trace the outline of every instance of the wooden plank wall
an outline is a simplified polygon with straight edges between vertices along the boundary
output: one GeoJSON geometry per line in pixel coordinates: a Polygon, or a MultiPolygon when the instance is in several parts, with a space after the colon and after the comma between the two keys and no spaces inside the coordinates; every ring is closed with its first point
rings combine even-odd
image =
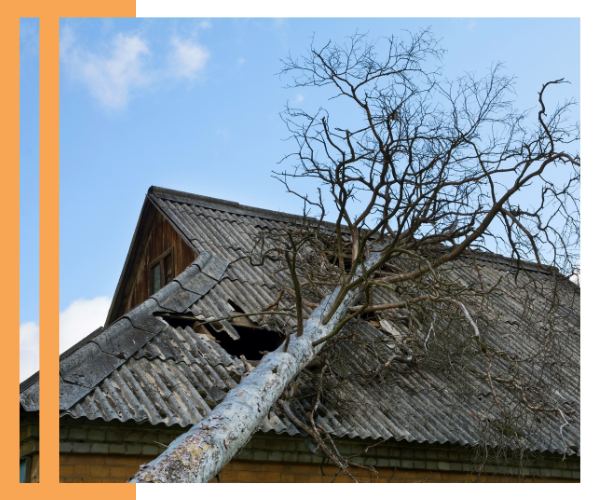
{"type": "Polygon", "coordinates": [[[153,261],[171,248],[173,249],[174,277],[178,275],[188,266],[192,263],[196,256],[194,252],[170,223],[153,205],[150,210],[155,212],[145,219],[151,226],[148,231],[142,231],[149,236],[138,244],[144,247],[133,253],[138,256],[134,265],[133,271],[127,279],[135,281],[125,288],[130,290],[119,310],[118,316],[124,314],[141,303],[149,297],[150,285],[150,265],[153,261]]]}

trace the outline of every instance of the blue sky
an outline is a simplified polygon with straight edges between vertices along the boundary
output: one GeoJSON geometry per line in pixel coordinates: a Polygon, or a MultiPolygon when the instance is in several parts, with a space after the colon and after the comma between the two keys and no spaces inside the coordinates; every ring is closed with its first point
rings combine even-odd
{"type": "Polygon", "coordinates": [[[37,370],[39,291],[39,20],[35,18],[21,18],[20,23],[20,235],[20,309],[22,365],[21,374],[26,376],[37,370]]]}
{"type": "MultiPolygon", "coordinates": [[[[429,27],[447,51],[444,61],[445,76],[452,78],[466,71],[481,74],[494,62],[503,61],[508,75],[517,75],[517,107],[530,108],[536,105],[537,94],[543,82],[563,77],[573,83],[554,89],[549,96],[553,105],[571,96],[579,101],[579,19],[61,19],[60,114],[60,276],[61,350],[102,324],[121,271],[147,188],[156,185],[230,200],[274,210],[301,212],[301,205],[270,176],[280,159],[294,149],[279,115],[287,101],[312,110],[327,104],[321,92],[283,88],[288,81],[277,76],[288,53],[299,56],[307,50],[313,32],[317,44],[330,39],[339,41],[357,31],[376,37],[429,27]]],[[[23,270],[22,291],[21,322],[37,322],[37,303],[23,296],[35,295],[31,269],[23,270]]],[[[22,234],[22,250],[33,242],[32,223],[22,214],[22,224],[28,224],[27,232],[22,234]]],[[[33,182],[22,189],[34,190],[33,182]]]]}

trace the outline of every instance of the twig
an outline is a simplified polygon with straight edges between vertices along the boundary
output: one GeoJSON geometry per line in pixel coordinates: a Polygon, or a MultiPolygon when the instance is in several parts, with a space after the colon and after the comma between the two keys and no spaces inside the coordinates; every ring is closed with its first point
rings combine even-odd
{"type": "Polygon", "coordinates": [[[433,315],[433,319],[430,327],[426,337],[424,341],[424,347],[427,354],[427,343],[431,333],[433,332],[433,338],[435,338],[435,332],[434,327],[436,318],[436,314],[434,311],[433,315]]]}
{"type": "Polygon", "coordinates": [[[557,411],[562,417],[565,423],[561,425],[559,429],[564,448],[563,457],[562,456],[562,461],[564,461],[566,457],[568,447],[564,438],[563,429],[564,427],[569,425],[569,423],[566,419],[565,415],[561,409],[557,409],[557,411]]]}

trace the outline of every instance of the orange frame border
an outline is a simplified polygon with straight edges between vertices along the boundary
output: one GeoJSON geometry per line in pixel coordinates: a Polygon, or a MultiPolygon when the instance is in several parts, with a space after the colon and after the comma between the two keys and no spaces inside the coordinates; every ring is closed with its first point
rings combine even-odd
{"type": "Polygon", "coordinates": [[[5,269],[6,281],[0,289],[1,304],[8,313],[5,322],[8,328],[3,340],[5,348],[0,374],[9,401],[0,418],[6,433],[6,451],[0,455],[0,469],[8,490],[7,498],[50,498],[70,492],[84,493],[88,500],[106,499],[107,494],[117,495],[121,498],[135,499],[135,486],[123,484],[63,485],[59,484],[59,383],[58,376],[59,330],[59,298],[57,285],[59,278],[59,17],[136,17],[136,0],[105,0],[100,4],[77,2],[73,0],[28,0],[3,7],[0,33],[4,70],[1,82],[3,119],[0,125],[0,142],[5,158],[2,169],[3,187],[2,205],[5,213],[4,226],[5,240],[11,244],[2,246],[3,261],[13,263],[5,269]],[[21,17],[38,17],[40,21],[40,225],[40,312],[40,484],[18,487],[19,425],[18,397],[19,377],[19,118],[19,22],[21,17]]]}

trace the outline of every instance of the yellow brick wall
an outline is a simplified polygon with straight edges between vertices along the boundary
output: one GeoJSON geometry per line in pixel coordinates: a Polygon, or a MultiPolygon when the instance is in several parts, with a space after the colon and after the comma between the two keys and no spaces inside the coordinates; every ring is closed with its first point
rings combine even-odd
{"type": "Polygon", "coordinates": [[[115,455],[93,454],[68,454],[62,453],[60,456],[60,482],[106,483],[125,482],[138,470],[140,465],[148,462],[155,457],[135,455],[115,455]]]}
{"type": "MultiPolygon", "coordinates": [[[[337,469],[333,466],[324,466],[322,471],[320,465],[310,464],[277,463],[266,461],[262,462],[235,460],[225,466],[219,475],[220,482],[272,482],[295,483],[331,483],[337,469]]],[[[351,471],[354,477],[360,482],[472,482],[478,479],[474,475],[462,472],[437,472],[402,470],[391,468],[378,468],[376,475],[368,470],[356,468],[351,471]]],[[[479,477],[479,482],[513,482],[517,479],[504,476],[496,477],[479,477]]],[[[353,482],[349,476],[338,474],[334,482],[338,483],[353,482]]],[[[549,482],[564,481],[576,482],[572,480],[536,479],[536,482],[549,482]]]]}
{"type": "MultiPolygon", "coordinates": [[[[219,482],[257,482],[310,483],[331,482],[336,470],[334,466],[324,466],[322,471],[320,465],[306,464],[280,463],[269,461],[254,461],[234,460],[225,466],[219,475],[219,482]]],[[[60,482],[126,482],[139,468],[141,464],[149,462],[155,457],[141,455],[127,456],[92,454],[60,454],[60,482]]],[[[353,469],[353,475],[361,482],[472,482],[477,479],[470,474],[459,472],[438,472],[395,470],[391,468],[379,468],[377,476],[366,469],[353,469]]],[[[514,477],[479,477],[479,482],[506,482],[515,481],[514,477]]],[[[559,480],[536,478],[536,482],[576,482],[563,479],[559,480]]],[[[338,475],[334,482],[353,482],[346,475],[338,475]]]]}
{"type": "Polygon", "coordinates": [[[39,483],[39,428],[37,415],[21,414],[20,427],[20,458],[29,458],[29,473],[27,478],[27,482],[34,483],[39,483]]]}

